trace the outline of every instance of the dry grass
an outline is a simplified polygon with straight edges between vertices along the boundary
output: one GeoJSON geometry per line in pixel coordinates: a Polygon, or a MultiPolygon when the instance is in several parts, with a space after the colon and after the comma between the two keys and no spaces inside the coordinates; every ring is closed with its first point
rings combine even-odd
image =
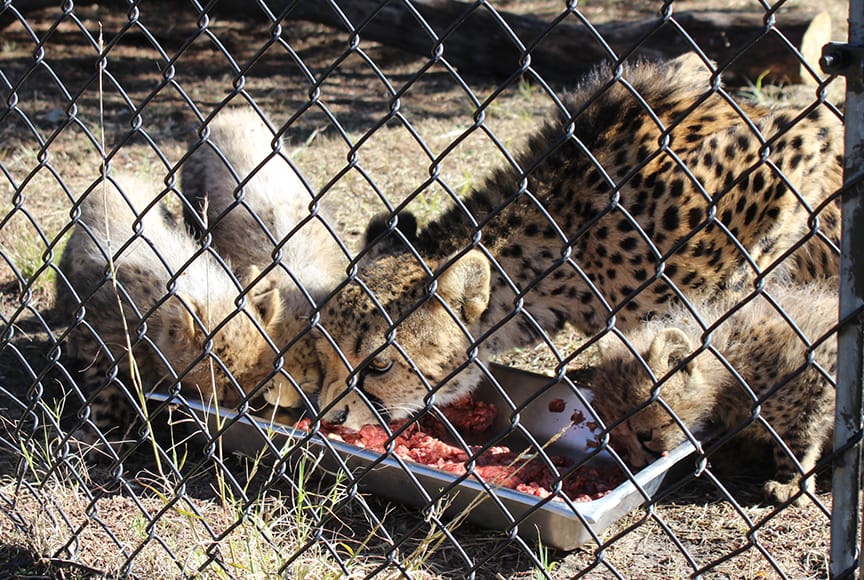
{"type": "Polygon", "coordinates": [[[345,492],[338,486],[328,486],[320,490],[311,482],[304,482],[306,496],[301,499],[282,496],[276,492],[263,493],[250,502],[238,500],[223,501],[215,491],[210,498],[196,498],[174,486],[168,486],[156,476],[139,474],[134,481],[141,486],[134,499],[125,495],[110,494],[91,499],[88,492],[65,481],[46,481],[35,491],[17,488],[16,482],[7,480],[0,487],[0,495],[16,499],[9,516],[18,515],[28,524],[24,530],[13,525],[9,517],[0,521],[0,529],[6,545],[24,548],[34,554],[54,554],[57,561],[81,562],[110,576],[121,576],[131,572],[140,577],[186,577],[202,573],[206,577],[271,578],[283,573],[292,578],[340,578],[344,566],[352,577],[363,577],[378,563],[370,557],[362,561],[351,557],[350,547],[358,543],[355,537],[333,533],[317,538],[313,511],[325,514],[345,492]],[[68,544],[71,537],[77,538],[73,545],[68,544]]]}
{"type": "MultiPolygon", "coordinates": [[[[51,29],[57,10],[44,10],[28,20],[40,37],[48,36],[44,64],[34,64],[34,46],[20,23],[6,28],[0,48],[0,72],[15,83],[18,106],[0,125],[0,162],[9,179],[0,178],[0,319],[16,334],[0,354],[0,414],[4,420],[0,448],[0,555],[13,573],[69,578],[86,577],[93,571],[142,577],[271,577],[280,573],[292,578],[359,577],[372,573],[430,578],[461,577],[473,558],[478,578],[542,578],[538,560],[551,578],[567,578],[585,570],[590,578],[623,577],[683,577],[706,565],[709,578],[772,578],[780,575],[769,559],[791,578],[819,578],[827,575],[828,517],[815,505],[777,511],[753,498],[758,482],[739,479],[740,465],[716,469],[741,505],[740,511],[704,476],[659,502],[650,513],[632,513],[603,536],[610,544],[563,554],[532,545],[524,549],[494,532],[463,525],[432,554],[428,551],[437,530],[435,518],[355,492],[345,485],[325,486],[234,458],[202,458],[199,446],[173,460],[181,475],[158,475],[151,454],[140,452],[125,462],[123,474],[84,466],[73,453],[64,457],[83,477],[73,484],[62,470],[50,474],[44,466],[58,463],[56,454],[44,440],[19,447],[15,437],[34,431],[29,405],[40,415],[52,415],[52,400],[62,400],[69,381],[45,356],[65,322],[51,319],[53,272],[47,265],[60,254],[72,200],[99,178],[97,88],[94,78],[96,52],[69,19],[51,29]],[[74,119],[65,114],[69,104],[53,77],[55,73],[70,93],[79,95],[74,119]],[[749,544],[749,519],[760,527],[752,546],[727,561],[716,561],[749,544]]],[[[288,131],[292,158],[314,188],[321,188],[335,228],[353,251],[370,216],[386,208],[381,195],[393,206],[419,190],[408,206],[424,221],[448,206],[450,194],[464,195],[504,158],[493,142],[474,126],[472,102],[443,69],[433,67],[400,99],[400,116],[373,130],[388,112],[389,93],[367,63],[352,54],[321,84],[320,102],[295,119],[288,131]],[[463,141],[437,163],[439,155],[468,131],[463,141]],[[358,143],[356,162],[347,159],[358,143]],[[426,185],[432,171],[439,180],[426,185]]],[[[106,145],[111,165],[162,180],[175,169],[195,131],[198,115],[173,84],[161,89],[140,112],[141,129],[125,98],[139,108],[163,81],[161,58],[143,33],[134,29],[111,48],[107,70],[123,91],[108,82],[104,89],[106,145]]],[[[245,91],[279,124],[307,104],[310,87],[284,51],[275,45],[262,55],[246,79],[245,91]]],[[[234,88],[231,68],[214,44],[202,37],[194,40],[177,61],[174,80],[205,116],[234,88]]],[[[505,147],[517,147],[551,103],[539,88],[518,83],[505,89],[487,111],[485,125],[505,147]]],[[[290,22],[283,35],[317,75],[343,55],[348,39],[321,26],[290,22]]],[[[172,56],[198,28],[192,11],[175,3],[152,2],[141,5],[141,21],[172,56]]],[[[265,20],[252,13],[247,20],[213,19],[211,29],[239,63],[247,63],[269,37],[265,20]]],[[[396,88],[412,79],[424,60],[367,42],[363,48],[396,88]]],[[[124,11],[95,4],[74,11],[94,37],[101,22],[107,43],[129,19],[124,11]]],[[[582,10],[595,22],[653,14],[657,2],[588,2],[582,10]]],[[[555,364],[546,347],[503,355],[502,361],[540,372],[555,364]]],[[[561,2],[500,0],[499,7],[553,17],[561,2]]],[[[465,76],[480,101],[497,88],[495,79],[465,76]]],[[[572,351],[583,339],[571,330],[556,338],[561,350],[572,351]]],[[[845,1],[828,2],[836,24],[843,26],[845,1]]],[[[706,0],[675,2],[676,10],[709,7],[706,0]]],[[[67,414],[74,414],[81,402],[67,393],[67,414]]],[[[750,7],[756,3],[735,0],[722,6],[750,7]]],[[[820,493],[819,500],[830,507],[830,494],[820,493]]]]}

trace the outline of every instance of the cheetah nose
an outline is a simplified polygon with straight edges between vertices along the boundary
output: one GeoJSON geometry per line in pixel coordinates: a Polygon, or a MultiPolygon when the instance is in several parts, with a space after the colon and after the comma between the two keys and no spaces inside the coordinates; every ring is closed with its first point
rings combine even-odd
{"type": "Polygon", "coordinates": [[[348,408],[347,406],[342,409],[331,411],[330,415],[326,420],[333,425],[340,425],[344,424],[347,418],[348,414],[348,408]]]}

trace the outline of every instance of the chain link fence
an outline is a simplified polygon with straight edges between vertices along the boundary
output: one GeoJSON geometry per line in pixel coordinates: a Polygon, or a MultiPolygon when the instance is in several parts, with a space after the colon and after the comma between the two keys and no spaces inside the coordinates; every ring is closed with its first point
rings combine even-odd
{"type": "Polygon", "coordinates": [[[438,578],[857,577],[859,564],[862,266],[858,151],[860,94],[860,2],[828,2],[821,14],[792,2],[487,2],[367,0],[236,2],[118,1],[94,4],[6,1],[0,10],[0,144],[4,207],[0,213],[0,558],[9,577],[395,577],[438,578]],[[849,13],[850,45],[822,46],[843,38],[849,13]]]}

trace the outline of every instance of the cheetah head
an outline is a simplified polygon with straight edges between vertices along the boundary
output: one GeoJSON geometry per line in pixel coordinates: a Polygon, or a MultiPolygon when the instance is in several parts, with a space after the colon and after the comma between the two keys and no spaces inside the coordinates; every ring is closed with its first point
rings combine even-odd
{"type": "Polygon", "coordinates": [[[591,385],[595,395],[592,405],[608,426],[620,421],[611,432],[612,445],[633,468],[640,468],[657,458],[662,452],[671,450],[684,442],[687,436],[681,424],[691,431],[699,428],[707,420],[712,406],[711,391],[705,388],[698,357],[682,363],[693,351],[693,344],[684,332],[676,328],[666,328],[654,334],[646,350],[640,347],[638,339],[633,343],[640,353],[641,361],[622,344],[601,350],[603,359],[596,369],[591,385]],[[646,364],[658,382],[671,372],[670,376],[658,385],[646,370],[646,364]]]}
{"type": "Polygon", "coordinates": [[[236,311],[233,300],[213,300],[209,302],[181,293],[172,297],[161,307],[169,309],[165,318],[168,322],[161,330],[156,342],[161,351],[172,364],[185,389],[195,388],[204,400],[212,399],[224,406],[236,406],[244,394],[260,385],[269,388],[274,380],[274,362],[278,357],[263,334],[273,332],[280,318],[281,301],[278,290],[252,297],[248,306],[236,311]]]}
{"type": "Polygon", "coordinates": [[[470,329],[486,310],[489,302],[491,273],[488,259],[478,249],[430,264],[432,275],[411,253],[383,256],[368,265],[356,279],[343,287],[322,309],[320,331],[316,343],[325,378],[318,402],[326,421],[357,429],[366,424],[377,424],[380,420],[406,418],[429,403],[445,404],[469,392],[480,380],[480,369],[470,361],[468,352],[471,348],[470,329]]]}

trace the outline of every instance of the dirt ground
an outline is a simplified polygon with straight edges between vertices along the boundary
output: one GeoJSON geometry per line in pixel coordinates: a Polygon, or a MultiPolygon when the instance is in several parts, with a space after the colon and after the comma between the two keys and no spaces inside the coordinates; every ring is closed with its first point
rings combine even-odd
{"type": "MultiPolygon", "coordinates": [[[[0,91],[7,108],[0,108],[0,330],[0,412],[8,431],[0,437],[0,474],[20,474],[22,452],[12,436],[30,431],[41,389],[63,388],[72,382],[54,362],[53,343],[68,322],[52,318],[54,275],[50,265],[62,250],[71,203],[98,178],[103,149],[111,166],[177,185],[179,164],[201,121],[230,95],[235,102],[250,98],[279,126],[285,125],[292,159],[327,207],[333,227],[353,252],[371,215],[407,199],[422,223],[449,205],[451,194],[464,195],[504,158],[497,143],[515,148],[547,113],[553,101],[541,86],[517,81],[501,89],[501,79],[463,70],[458,80],[439,64],[422,71],[428,59],[365,40],[353,51],[347,35],[323,25],[287,20],[274,41],[272,25],[258,8],[250,7],[244,17],[222,16],[217,8],[201,35],[202,22],[189,3],[154,0],[127,9],[111,3],[75,6],[74,16],[59,20],[57,7],[34,11],[3,29],[0,39],[0,91]],[[476,104],[495,94],[480,132],[474,129],[476,104]],[[111,47],[101,75],[96,64],[100,46],[111,47]],[[397,115],[391,115],[392,91],[404,88],[397,115]]],[[[463,524],[433,550],[425,544],[436,520],[432,515],[370,496],[353,496],[329,506],[334,537],[343,539],[360,529],[376,539],[388,536],[396,549],[352,543],[353,559],[362,562],[351,576],[374,574],[428,578],[461,577],[476,561],[478,578],[588,577],[667,578],[688,576],[704,568],[704,578],[825,578],[831,496],[824,485],[804,507],[781,509],[761,503],[758,484],[765,478],[764,456],[740,458],[750,450],[727,449],[652,506],[627,516],[602,535],[602,543],[567,553],[513,541],[493,531],[463,524]],[[400,562],[422,562],[416,567],[396,565],[400,562]]],[[[237,521],[237,535],[267,536],[261,556],[276,571],[293,552],[277,549],[283,524],[262,512],[260,519],[226,509],[222,468],[194,470],[169,508],[148,478],[155,468],[145,452],[129,460],[124,477],[96,471],[68,486],[23,492],[12,478],[0,484],[0,559],[13,574],[76,578],[116,568],[137,546],[147,545],[130,572],[140,577],[181,575],[177,562],[165,564],[167,554],[189,553],[190,568],[208,577],[264,577],[267,567],[251,572],[212,565],[212,551],[198,549],[219,538],[228,547],[237,521]],[[165,513],[165,527],[147,527],[165,513]]],[[[592,24],[655,17],[662,1],[591,0],[578,9],[592,24]]],[[[566,3],[549,0],[497,0],[495,8],[552,20],[566,3]]],[[[814,87],[768,87],[754,81],[734,89],[744,98],[815,98],[814,87]]],[[[675,11],[708,9],[765,12],[758,0],[690,0],[670,3],[675,11]]],[[[548,347],[502,355],[500,361],[543,373],[555,365],[548,347]]],[[[831,14],[837,41],[845,37],[848,2],[828,0],[819,4],[831,14]]],[[[584,338],[569,330],[555,339],[560,348],[573,350],[584,338]]],[[[340,577],[346,570],[316,571],[312,566],[305,577],[340,577]]],[[[311,535],[293,543],[299,554],[320,539],[311,535]]],[[[249,489],[277,489],[248,474],[249,489]]],[[[778,10],[802,10],[806,3],[788,2],[778,10]]],[[[291,512],[288,526],[296,528],[303,515],[291,512]]],[[[228,468],[247,469],[249,465],[230,459],[228,468]]],[[[297,492],[283,484],[286,497],[297,492]]]]}

